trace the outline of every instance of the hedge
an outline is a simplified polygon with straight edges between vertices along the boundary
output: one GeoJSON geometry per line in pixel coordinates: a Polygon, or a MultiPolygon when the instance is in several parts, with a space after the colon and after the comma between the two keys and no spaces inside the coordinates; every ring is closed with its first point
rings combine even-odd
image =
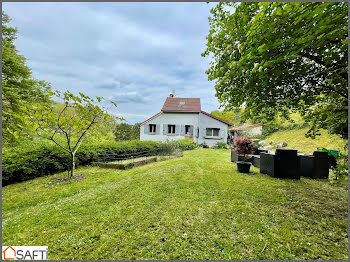
{"type": "MultiPolygon", "coordinates": [[[[13,183],[23,181],[64,171],[69,169],[69,163],[71,162],[69,154],[53,144],[45,144],[41,143],[30,147],[21,147],[3,151],[2,166],[2,185],[4,186],[13,183]]],[[[152,151],[162,147],[162,144],[158,142],[133,140],[131,141],[96,144],[90,144],[82,145],[76,154],[76,166],[88,165],[95,161],[101,161],[101,155],[116,154],[123,154],[139,152],[151,150],[152,151]]]]}

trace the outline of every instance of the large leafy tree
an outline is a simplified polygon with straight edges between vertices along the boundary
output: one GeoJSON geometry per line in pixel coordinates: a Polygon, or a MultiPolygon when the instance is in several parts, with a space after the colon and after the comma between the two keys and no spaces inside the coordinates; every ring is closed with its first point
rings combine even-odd
{"type": "Polygon", "coordinates": [[[26,64],[26,58],[19,54],[15,46],[14,42],[17,36],[17,31],[15,28],[8,26],[10,19],[5,13],[2,13],[2,134],[3,142],[8,143],[13,143],[16,137],[20,136],[22,128],[24,125],[24,116],[27,112],[23,110],[23,106],[27,104],[47,104],[50,102],[48,92],[50,88],[49,84],[43,81],[35,80],[32,76],[31,70],[26,64]]]}
{"type": "Polygon", "coordinates": [[[298,111],[308,118],[311,124],[310,135],[316,135],[318,128],[327,128],[331,132],[340,134],[347,137],[348,69],[348,24],[347,3],[342,2],[332,3],[316,3],[310,2],[288,3],[281,2],[261,3],[250,3],[220,3],[211,10],[212,15],[209,19],[210,29],[207,39],[207,49],[202,55],[211,57],[211,67],[207,70],[208,80],[215,80],[216,95],[222,105],[228,110],[241,106],[245,106],[244,117],[260,120],[270,121],[278,115],[288,116],[289,112],[298,111]]]}

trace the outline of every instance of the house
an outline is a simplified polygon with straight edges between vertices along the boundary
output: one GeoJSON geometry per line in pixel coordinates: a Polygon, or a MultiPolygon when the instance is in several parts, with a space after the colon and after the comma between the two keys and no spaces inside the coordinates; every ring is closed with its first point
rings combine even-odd
{"type": "Polygon", "coordinates": [[[230,131],[230,136],[233,138],[243,136],[250,137],[258,135],[262,135],[262,124],[256,124],[252,125],[244,125],[236,127],[231,128],[230,131]]]}
{"type": "Polygon", "coordinates": [[[160,112],[140,124],[140,140],[162,141],[171,140],[176,140],[188,138],[197,143],[205,143],[210,146],[214,145],[218,142],[223,142],[227,143],[228,133],[228,127],[233,125],[202,110],[201,105],[200,98],[182,98],[170,96],[166,100],[160,112]]]}
{"type": "Polygon", "coordinates": [[[4,260],[14,260],[16,257],[16,250],[11,246],[9,246],[3,250],[2,253],[3,253],[2,258],[4,260]]]}

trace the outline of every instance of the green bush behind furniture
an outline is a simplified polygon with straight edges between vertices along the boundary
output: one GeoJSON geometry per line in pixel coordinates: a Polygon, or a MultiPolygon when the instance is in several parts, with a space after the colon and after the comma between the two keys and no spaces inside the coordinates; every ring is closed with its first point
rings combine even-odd
{"type": "MultiPolygon", "coordinates": [[[[53,144],[40,143],[35,145],[8,149],[3,151],[2,176],[2,185],[4,186],[13,183],[28,180],[37,177],[44,176],[63,171],[68,170],[70,159],[69,154],[53,144]]],[[[116,154],[123,154],[155,150],[163,146],[161,142],[145,141],[131,140],[131,141],[88,144],[82,145],[78,152],[76,154],[76,163],[77,167],[80,166],[88,165],[95,161],[100,161],[101,155],[116,154]]]]}

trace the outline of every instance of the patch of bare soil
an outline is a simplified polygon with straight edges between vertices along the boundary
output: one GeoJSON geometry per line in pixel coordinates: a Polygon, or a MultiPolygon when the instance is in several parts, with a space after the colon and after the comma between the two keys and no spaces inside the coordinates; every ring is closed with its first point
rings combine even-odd
{"type": "Polygon", "coordinates": [[[70,176],[56,177],[52,179],[52,182],[65,182],[73,180],[73,181],[77,181],[82,180],[84,179],[83,175],[79,174],[78,174],[76,175],[75,175],[71,177],[70,176]]]}

